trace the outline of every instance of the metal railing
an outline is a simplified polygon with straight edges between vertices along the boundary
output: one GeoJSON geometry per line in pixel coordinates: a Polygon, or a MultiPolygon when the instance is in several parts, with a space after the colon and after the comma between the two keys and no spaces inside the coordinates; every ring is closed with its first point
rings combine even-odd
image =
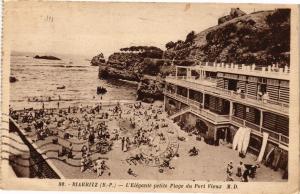
{"type": "Polygon", "coordinates": [[[58,169],[54,166],[50,160],[47,160],[47,156],[43,154],[42,153],[42,152],[32,140],[27,138],[25,132],[19,126],[12,118],[9,118],[9,127],[12,131],[16,132],[24,143],[29,149],[30,157],[30,162],[34,165],[30,166],[30,178],[38,177],[40,178],[59,179],[64,178],[64,177],[58,169]]]}
{"type": "Polygon", "coordinates": [[[216,87],[204,85],[199,82],[200,83],[196,83],[191,79],[187,79],[186,76],[182,76],[178,79],[174,76],[168,76],[165,81],[175,84],[189,88],[195,90],[199,89],[198,90],[205,93],[217,96],[221,98],[225,98],[224,97],[245,103],[246,102],[250,104],[250,105],[259,106],[287,113],[289,112],[289,105],[288,103],[280,102],[274,100],[268,99],[261,99],[257,96],[255,96],[243,93],[238,93],[234,91],[216,87]]]}

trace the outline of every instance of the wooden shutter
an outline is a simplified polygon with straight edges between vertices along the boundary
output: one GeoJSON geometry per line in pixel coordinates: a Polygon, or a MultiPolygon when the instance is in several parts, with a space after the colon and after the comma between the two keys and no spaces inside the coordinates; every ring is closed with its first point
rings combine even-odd
{"type": "Polygon", "coordinates": [[[269,95],[269,97],[271,100],[275,100],[277,101],[279,97],[279,80],[269,79],[267,81],[267,91],[269,95]]]}
{"type": "Polygon", "coordinates": [[[217,87],[222,88],[224,88],[224,79],[222,78],[217,78],[217,87]]]}
{"type": "Polygon", "coordinates": [[[249,82],[247,88],[247,94],[254,96],[257,96],[257,83],[253,82],[249,82]]]}

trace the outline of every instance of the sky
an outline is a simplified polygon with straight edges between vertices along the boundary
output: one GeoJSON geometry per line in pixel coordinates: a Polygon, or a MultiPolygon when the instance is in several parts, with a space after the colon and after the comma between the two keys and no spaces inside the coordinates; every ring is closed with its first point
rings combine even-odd
{"type": "Polygon", "coordinates": [[[274,8],[254,5],[241,5],[228,4],[224,5],[216,4],[178,4],[156,3],[121,3],[71,2],[17,2],[11,2],[6,4],[5,13],[9,15],[3,23],[8,26],[8,32],[3,32],[9,34],[10,46],[11,50],[16,51],[23,51],[37,53],[57,53],[90,56],[94,56],[102,52],[106,58],[112,53],[117,51],[121,48],[136,45],[156,46],[163,49],[165,48],[165,44],[170,41],[184,40],[187,34],[191,31],[199,32],[217,24],[218,18],[228,14],[231,7],[238,7],[247,13],[260,10],[268,10],[274,8]]]}

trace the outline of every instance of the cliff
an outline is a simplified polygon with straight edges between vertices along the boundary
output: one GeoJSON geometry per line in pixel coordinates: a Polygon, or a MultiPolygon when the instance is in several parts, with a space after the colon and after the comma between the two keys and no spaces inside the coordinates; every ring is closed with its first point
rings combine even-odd
{"type": "Polygon", "coordinates": [[[290,55],[290,10],[286,9],[281,9],[269,11],[264,11],[247,14],[238,9],[231,9],[230,14],[218,19],[219,25],[209,28],[199,33],[191,32],[187,35],[185,40],[171,41],[167,43],[165,52],[155,47],[135,46],[127,48],[121,48],[120,51],[113,54],[109,57],[106,63],[94,63],[99,65],[99,77],[104,79],[113,78],[122,79],[140,82],[137,93],[139,99],[146,101],[150,101],[162,98],[162,91],[164,83],[163,79],[157,79],[157,77],[163,78],[167,75],[174,73],[174,65],[193,65],[196,61],[247,64],[251,64],[256,63],[257,66],[266,66],[275,63],[282,65],[289,65],[290,55]]]}
{"type": "Polygon", "coordinates": [[[157,74],[158,70],[153,73],[150,73],[154,70],[146,67],[148,66],[144,64],[144,59],[161,59],[163,54],[162,50],[156,47],[138,46],[135,46],[127,48],[121,48],[120,51],[122,52],[117,52],[110,55],[106,63],[99,65],[99,77],[104,79],[113,78],[123,79],[133,81],[138,81],[142,78],[143,74],[157,74]]]}
{"type": "Polygon", "coordinates": [[[180,40],[175,43],[165,51],[165,58],[174,59],[185,59],[215,62],[219,62],[245,64],[251,64],[255,63],[261,66],[266,66],[275,63],[289,65],[290,55],[289,57],[290,47],[290,9],[279,9],[272,11],[263,11],[244,15],[239,12],[242,16],[236,17],[228,21],[224,21],[219,25],[212,27],[197,34],[193,32],[189,34],[191,38],[182,41],[180,40]]]}

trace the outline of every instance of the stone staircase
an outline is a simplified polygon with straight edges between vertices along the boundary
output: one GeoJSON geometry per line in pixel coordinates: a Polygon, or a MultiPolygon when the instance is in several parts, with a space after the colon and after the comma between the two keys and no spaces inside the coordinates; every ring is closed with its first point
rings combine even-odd
{"type": "Polygon", "coordinates": [[[169,116],[169,119],[173,119],[177,117],[190,111],[190,107],[185,107],[187,108],[184,108],[180,110],[172,115],[169,116]]]}

